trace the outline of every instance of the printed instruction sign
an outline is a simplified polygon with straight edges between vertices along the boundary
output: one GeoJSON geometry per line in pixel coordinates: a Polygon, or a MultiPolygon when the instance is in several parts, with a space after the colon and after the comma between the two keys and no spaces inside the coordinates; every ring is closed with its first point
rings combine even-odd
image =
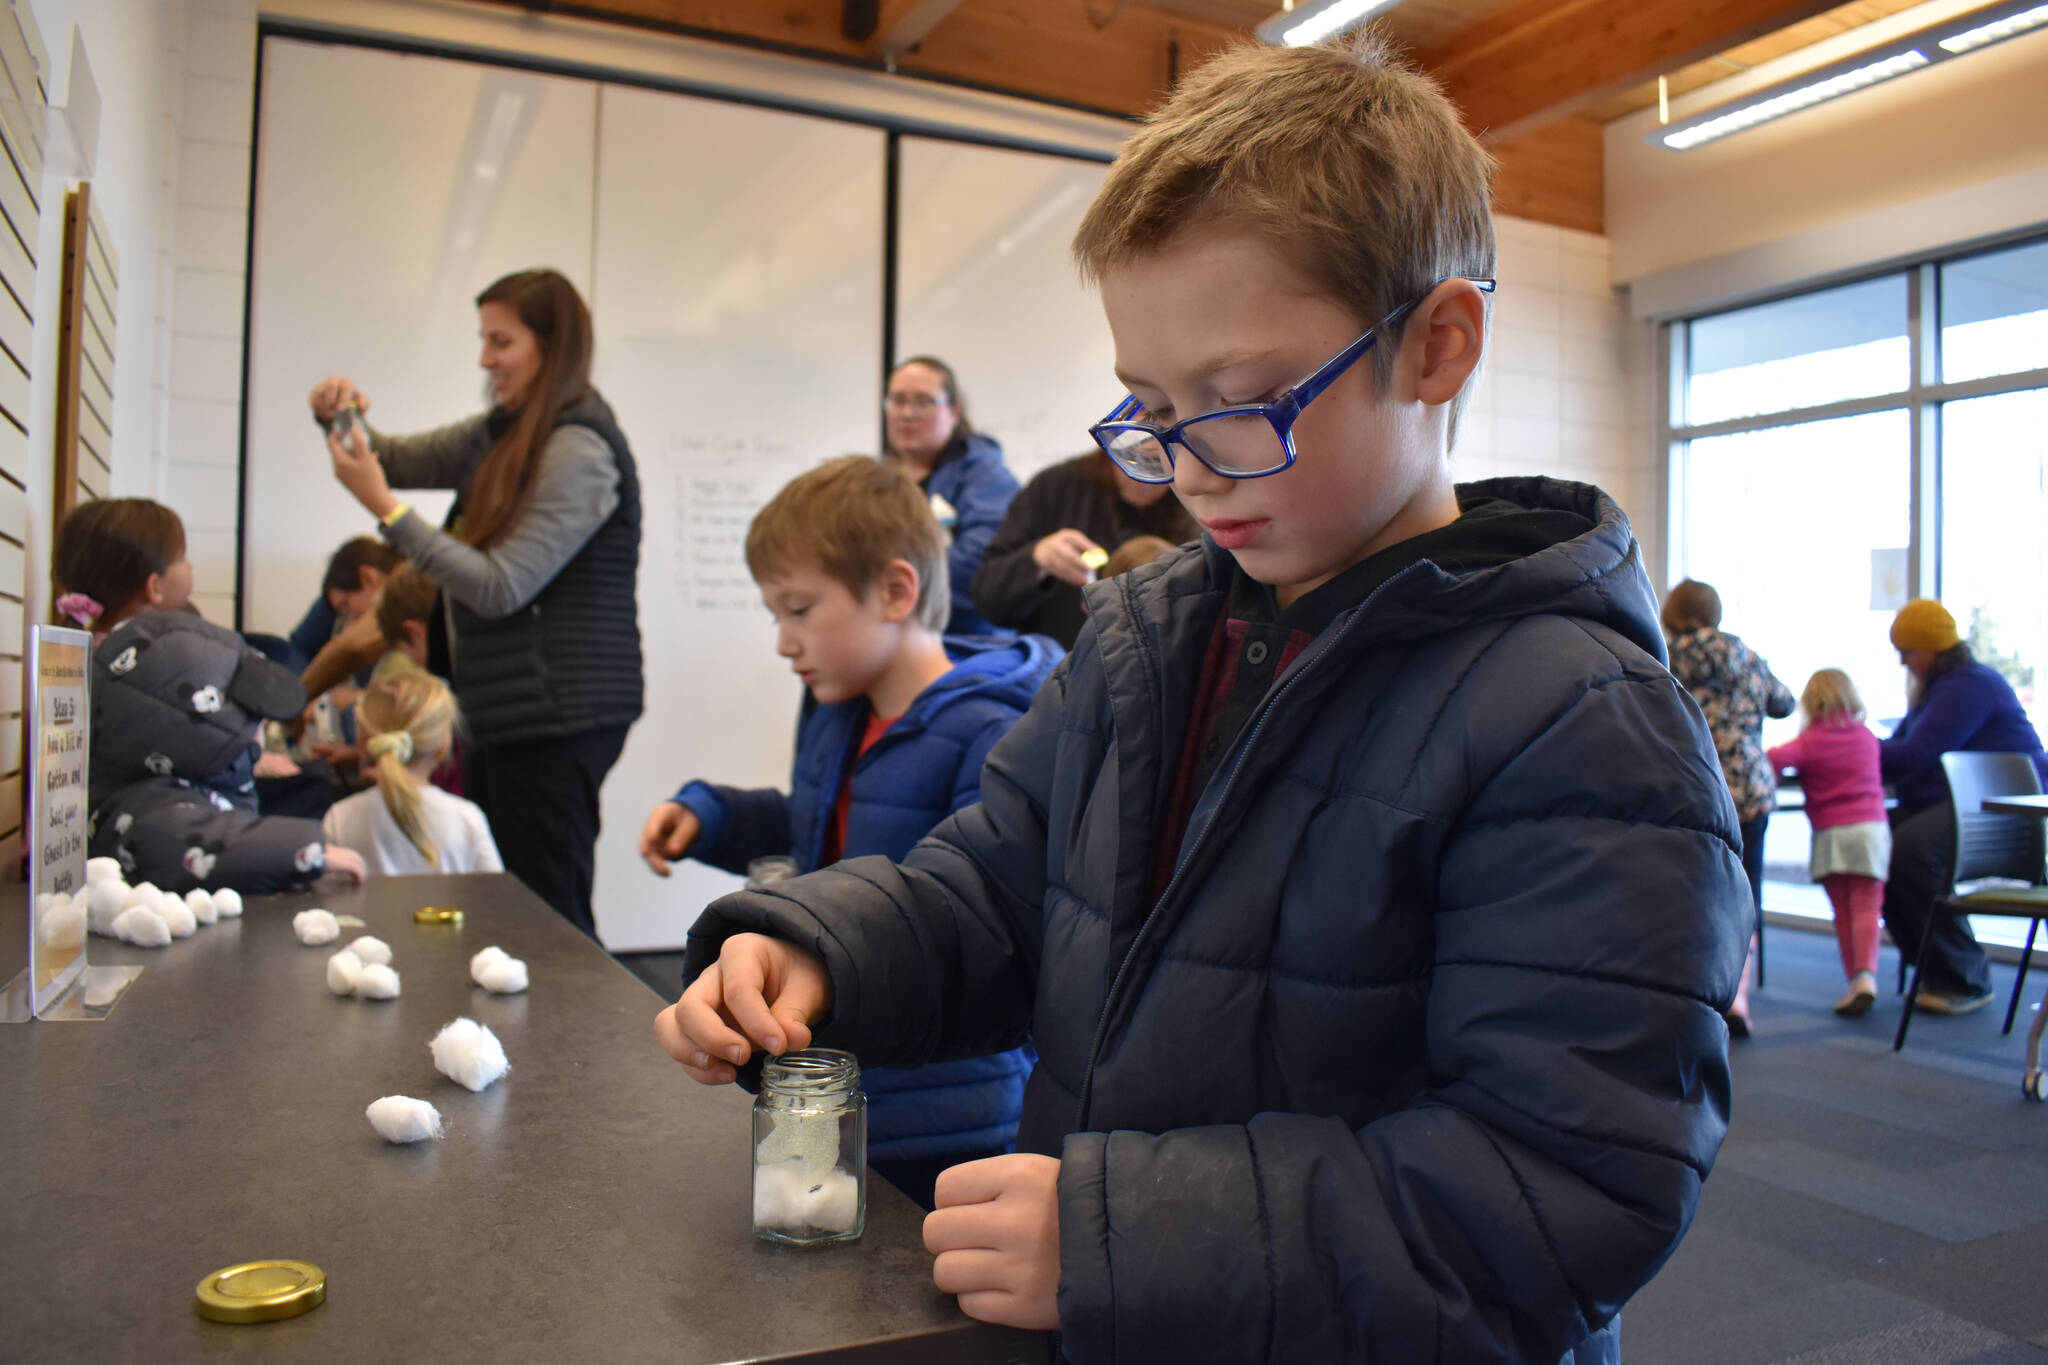
{"type": "Polygon", "coordinates": [[[31,630],[28,661],[31,771],[27,827],[31,893],[31,947],[32,1011],[40,1016],[69,987],[85,966],[89,726],[88,669],[92,640],[88,631],[38,625],[31,630]]]}

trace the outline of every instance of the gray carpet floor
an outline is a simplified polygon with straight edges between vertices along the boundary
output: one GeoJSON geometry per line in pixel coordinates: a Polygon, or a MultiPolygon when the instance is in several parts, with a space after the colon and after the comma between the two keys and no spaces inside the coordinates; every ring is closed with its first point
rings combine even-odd
{"type": "MultiPolygon", "coordinates": [[[[1997,1005],[1961,1019],[1917,1014],[1903,1053],[1890,1052],[1901,1000],[1891,992],[1897,958],[1884,950],[1879,1005],[1861,1020],[1841,1020],[1831,1013],[1843,984],[1833,935],[1775,926],[1768,930],[1766,987],[1755,996],[1755,1034],[1733,1044],[1735,1095],[1731,1128],[1689,1234],[1659,1276],[1626,1308],[1622,1335],[1626,1365],[2048,1365],[2048,1107],[2023,1099],[2024,1036],[2048,973],[2034,972],[2011,1037],[1999,1035],[2014,968],[1996,967],[1997,1005]]],[[[679,989],[680,954],[640,954],[621,958],[669,1000],[679,989]]]]}

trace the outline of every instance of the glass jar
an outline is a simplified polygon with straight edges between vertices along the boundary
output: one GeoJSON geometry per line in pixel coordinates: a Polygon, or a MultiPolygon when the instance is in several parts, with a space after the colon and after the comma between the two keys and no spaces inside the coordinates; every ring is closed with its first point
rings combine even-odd
{"type": "Polygon", "coordinates": [[[857,1058],[846,1052],[813,1047],[766,1059],[752,1113],[753,1232],[760,1239],[794,1245],[815,1246],[858,1240],[865,1226],[866,1106],[857,1058]]]}

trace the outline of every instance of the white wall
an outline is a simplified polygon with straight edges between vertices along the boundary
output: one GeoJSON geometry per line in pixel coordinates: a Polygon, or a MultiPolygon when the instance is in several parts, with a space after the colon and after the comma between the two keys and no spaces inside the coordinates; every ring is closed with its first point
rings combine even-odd
{"type": "MultiPolygon", "coordinates": [[[[1606,135],[1606,221],[1616,282],[1628,284],[1637,316],[1674,316],[1877,267],[2048,221],[2048,28],[1954,59],[1682,153],[1644,140],[1658,125],[1655,110],[1609,124],[1606,135]]],[[[1673,101],[1674,120],[1724,103],[1815,63],[1948,19],[1966,0],[1936,0],[1792,58],[1781,59],[1673,101]]]]}
{"type": "Polygon", "coordinates": [[[1610,247],[1602,236],[1511,218],[1497,219],[1500,254],[1491,344],[1478,389],[1464,416],[1451,463],[1460,481],[1507,475],[1544,474],[1596,484],[1612,495],[1630,517],[1654,580],[1661,565],[1661,483],[1653,445],[1654,407],[1648,360],[1652,339],[1648,328],[1627,318],[1621,296],[1609,285],[1610,247]]]}
{"type": "MultiPolygon", "coordinates": [[[[45,79],[52,103],[65,104],[73,28],[83,43],[102,102],[92,193],[118,260],[119,283],[114,344],[113,479],[118,491],[144,490],[156,430],[154,392],[159,382],[158,319],[165,306],[158,250],[164,211],[167,130],[176,120],[176,93],[173,75],[183,28],[183,0],[31,0],[30,7],[54,69],[45,79]]],[[[31,457],[27,614],[30,621],[47,620],[55,435],[56,382],[65,182],[46,175],[41,193],[29,449],[31,457]]]]}

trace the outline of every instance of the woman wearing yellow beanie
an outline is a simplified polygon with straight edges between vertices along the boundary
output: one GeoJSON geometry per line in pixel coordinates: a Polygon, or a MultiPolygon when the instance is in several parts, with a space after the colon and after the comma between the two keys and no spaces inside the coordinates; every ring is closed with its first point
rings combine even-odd
{"type": "Polygon", "coordinates": [[[2018,752],[2031,755],[2038,770],[2048,777],[2048,753],[2008,682],[1995,670],[1975,660],[1949,611],[1934,599],[1915,599],[1898,610],[1891,628],[1891,640],[1909,674],[1909,711],[1880,749],[1883,776],[1895,789],[1899,803],[1891,815],[1893,844],[1883,917],[1895,943],[1910,959],[1924,939],[1926,955],[1916,1009],[1954,1015],[1979,1009],[1993,998],[1988,960],[1964,918],[1937,911],[1933,902],[1950,890],[1954,852],[1953,813],[1940,755],[1956,751],[2018,752]]]}

